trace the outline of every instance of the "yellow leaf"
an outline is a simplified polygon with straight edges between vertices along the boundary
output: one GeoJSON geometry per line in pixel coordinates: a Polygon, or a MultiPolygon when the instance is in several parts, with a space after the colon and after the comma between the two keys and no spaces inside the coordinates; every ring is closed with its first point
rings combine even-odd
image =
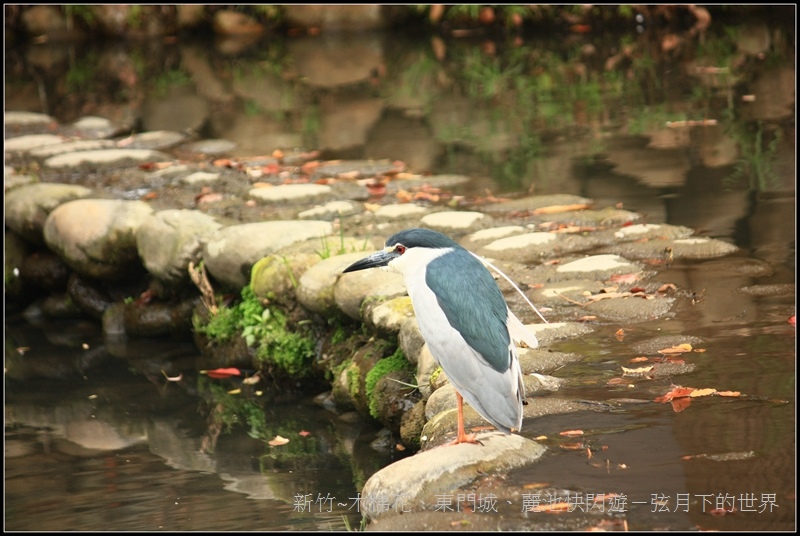
{"type": "Polygon", "coordinates": [[[589,208],[589,204],[570,204],[568,205],[557,205],[542,207],[533,210],[533,215],[552,214],[573,211],[579,210],[583,210],[589,208]]]}
{"type": "Polygon", "coordinates": [[[271,440],[267,443],[271,446],[279,446],[287,444],[290,440],[278,435],[276,435],[274,439],[271,440]]]}
{"type": "Polygon", "coordinates": [[[632,368],[622,367],[624,375],[629,374],[644,374],[649,372],[653,369],[653,365],[642,367],[636,368],[632,368]]]}
{"type": "Polygon", "coordinates": [[[672,347],[660,350],[657,351],[662,354],[668,354],[683,353],[692,351],[692,347],[689,343],[684,343],[677,346],[672,347]]]}
{"type": "Polygon", "coordinates": [[[689,394],[689,397],[697,397],[708,396],[713,394],[717,392],[716,389],[710,388],[706,388],[704,389],[697,389],[693,391],[689,394]]]}

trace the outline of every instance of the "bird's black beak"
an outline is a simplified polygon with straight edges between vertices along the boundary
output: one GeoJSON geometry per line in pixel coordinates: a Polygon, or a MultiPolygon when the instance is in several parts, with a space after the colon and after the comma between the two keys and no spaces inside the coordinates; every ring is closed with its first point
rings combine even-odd
{"type": "Polygon", "coordinates": [[[388,265],[391,261],[399,256],[399,254],[393,250],[382,250],[371,255],[352,264],[342,271],[345,273],[352,272],[375,267],[383,267],[388,265]]]}

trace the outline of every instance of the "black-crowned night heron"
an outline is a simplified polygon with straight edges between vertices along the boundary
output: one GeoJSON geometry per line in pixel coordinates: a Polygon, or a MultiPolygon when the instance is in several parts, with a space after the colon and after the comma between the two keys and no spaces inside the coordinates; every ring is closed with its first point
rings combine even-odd
{"type": "Polygon", "coordinates": [[[420,331],[432,354],[456,389],[458,416],[458,432],[454,444],[465,442],[476,443],[475,434],[467,435],[464,430],[463,398],[484,418],[506,434],[520,430],[525,393],[514,339],[524,341],[530,348],[538,345],[536,338],[509,309],[495,280],[479,259],[444,234],[427,229],[415,228],[396,233],[386,241],[385,248],[347,267],[344,273],[375,267],[386,267],[402,274],[415,311],[420,331]]]}

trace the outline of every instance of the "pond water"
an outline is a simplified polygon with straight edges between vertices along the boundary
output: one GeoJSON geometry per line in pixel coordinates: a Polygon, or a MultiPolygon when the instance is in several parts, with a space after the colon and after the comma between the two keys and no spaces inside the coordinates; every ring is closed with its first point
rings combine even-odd
{"type": "MultiPolygon", "coordinates": [[[[753,20],[717,27],[679,53],[661,50],[662,39],[625,30],[598,36],[551,34],[507,44],[484,40],[374,34],[269,40],[232,51],[206,43],[163,43],[31,46],[6,49],[6,110],[46,111],[65,123],[86,115],[103,115],[137,130],[169,129],[237,142],[233,157],[293,148],[320,149],[322,158],[385,158],[404,161],[415,172],[464,174],[471,180],[449,192],[465,207],[482,205],[488,197],[567,192],[595,199],[597,208],[616,205],[644,214],[647,222],[683,225],[741,248],[730,259],[676,262],[658,277],[697,294],[697,302],[666,319],[632,325],[599,324],[590,336],[554,344],[553,350],[577,352],[588,357],[553,374],[570,380],[559,396],[614,405],[613,411],[550,416],[524,422],[524,436],[547,436],[548,453],[541,462],[511,473],[503,485],[518,486],[523,496],[545,487],[571,491],[574,505],[595,505],[591,498],[602,493],[627,497],[626,520],[630,529],[792,530],[795,525],[795,327],[788,322],[795,313],[795,88],[794,27],[787,21],[753,20]],[[702,338],[693,373],[670,379],[608,383],[639,354],[636,343],[676,333],[702,338]],[[738,397],[697,397],[687,407],[653,403],[671,384],[740,392],[738,397]],[[769,268],[757,276],[729,268],[751,260],[769,268]],[[586,434],[577,440],[558,433],[578,429],[586,434]],[[613,336],[624,327],[624,341],[613,336]]],[[[8,530],[341,530],[358,527],[361,518],[354,500],[369,475],[404,454],[373,447],[381,432],[373,424],[328,410],[314,400],[315,393],[264,392],[257,402],[272,435],[290,437],[287,448],[270,446],[241,409],[233,416],[214,402],[213,389],[236,389],[230,379],[216,383],[196,373],[207,366],[190,341],[105,341],[93,322],[56,322],[11,313],[5,317],[6,360],[25,361],[5,383],[5,525],[8,530]]],[[[536,523],[542,514],[522,513],[522,500],[507,513],[536,523]]],[[[555,528],[571,528],[570,514],[547,519],[555,528]]]]}

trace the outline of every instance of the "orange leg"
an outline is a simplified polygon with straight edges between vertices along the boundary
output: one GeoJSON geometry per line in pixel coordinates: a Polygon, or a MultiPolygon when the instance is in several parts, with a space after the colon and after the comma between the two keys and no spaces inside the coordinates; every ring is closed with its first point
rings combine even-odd
{"type": "Polygon", "coordinates": [[[456,391],[457,403],[458,425],[457,438],[447,445],[453,445],[461,443],[465,443],[482,444],[476,438],[476,434],[466,434],[465,431],[463,411],[463,397],[456,391]]]}

